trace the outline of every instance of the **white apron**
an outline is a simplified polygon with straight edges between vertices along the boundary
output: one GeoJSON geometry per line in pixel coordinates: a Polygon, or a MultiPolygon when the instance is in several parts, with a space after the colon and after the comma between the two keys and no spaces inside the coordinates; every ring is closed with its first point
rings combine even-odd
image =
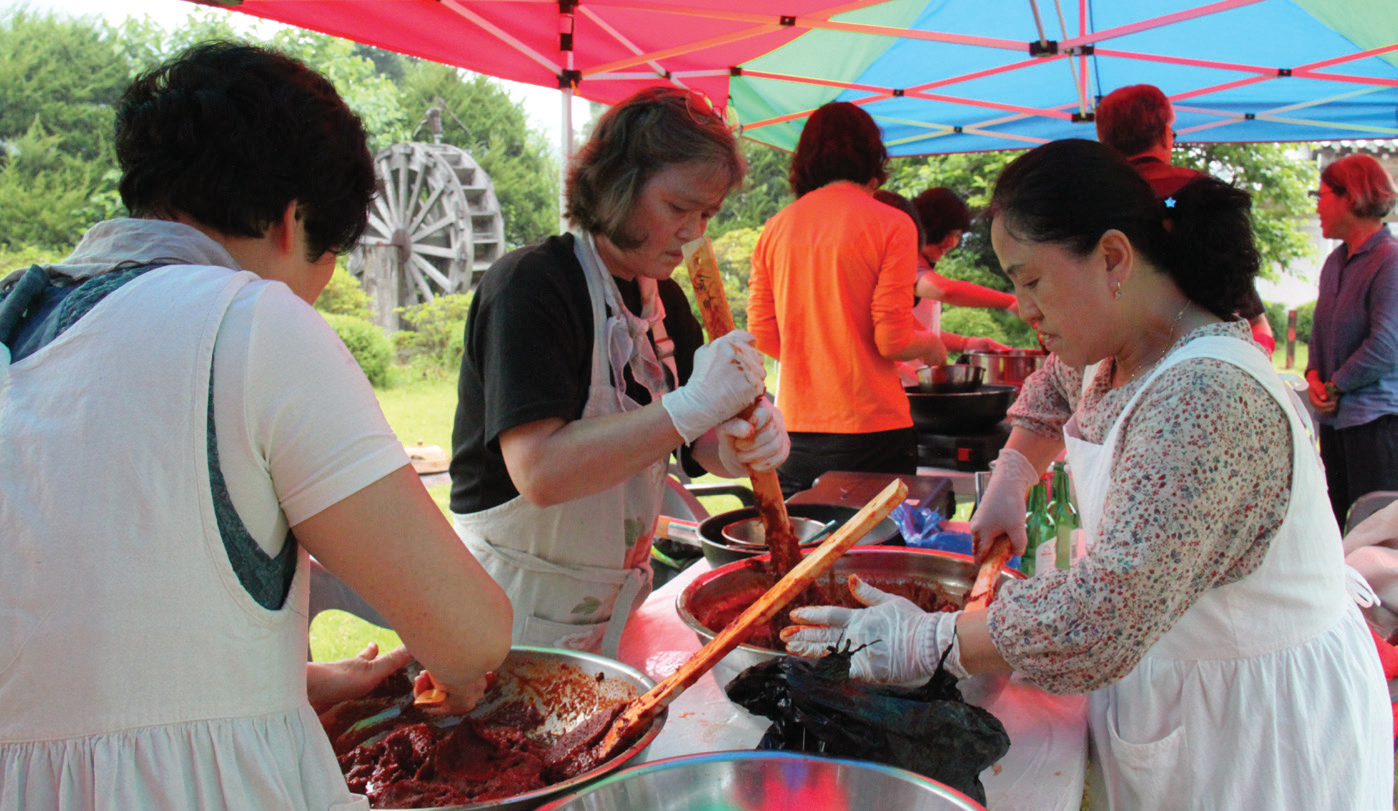
{"type": "MultiPolygon", "coordinates": [[[[650,546],[665,487],[667,460],[662,457],[628,480],[603,492],[549,507],[538,507],[520,496],[482,512],[454,515],[456,529],[469,549],[510,597],[514,608],[513,643],[598,652],[615,659],[624,625],[630,613],[643,602],[651,590],[650,546]]],[[[655,380],[658,364],[642,323],[628,312],[614,280],[600,260],[589,235],[575,235],[575,252],[585,271],[592,309],[594,329],[590,388],[582,419],[639,409],[640,405],[626,395],[623,369],[653,362],[652,374],[636,373],[655,401],[667,388],[662,375],[655,380]]],[[[641,278],[643,299],[659,307],[653,280],[641,278]]]]}
{"type": "Polygon", "coordinates": [[[1341,540],[1329,506],[1319,459],[1282,383],[1260,352],[1241,340],[1219,336],[1194,339],[1165,359],[1137,391],[1101,446],[1082,440],[1075,417],[1063,430],[1090,555],[1110,483],[1111,460],[1123,425],[1148,385],[1168,367],[1195,357],[1217,358],[1240,367],[1261,382],[1288,414],[1293,442],[1292,497],[1283,523],[1259,568],[1242,580],[1206,591],[1123,680],[1089,694],[1094,809],[1375,809],[1392,807],[1393,749],[1392,712],[1373,641],[1346,589],[1341,540]]]}
{"type": "Polygon", "coordinates": [[[151,271],[116,290],[53,342],[11,366],[0,392],[0,546],[6,558],[0,565],[0,810],[153,811],[284,809],[368,809],[367,800],[350,794],[305,692],[307,556],[301,549],[289,593],[281,609],[265,609],[245,590],[231,564],[214,516],[209,473],[207,409],[214,341],[227,308],[236,293],[257,277],[221,268],[172,266],[151,271]]]}

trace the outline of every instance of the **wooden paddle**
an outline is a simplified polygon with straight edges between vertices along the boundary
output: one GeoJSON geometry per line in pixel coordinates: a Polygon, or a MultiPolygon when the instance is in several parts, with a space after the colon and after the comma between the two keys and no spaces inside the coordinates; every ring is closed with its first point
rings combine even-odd
{"type": "Polygon", "coordinates": [[[677,670],[646,693],[631,702],[617,718],[602,740],[603,759],[608,757],[646,727],[654,717],[726,655],[743,642],[754,628],[768,621],[827,570],[834,562],[906,498],[907,485],[896,479],[809,555],[805,557],[779,581],[698,651],[677,670]]]}
{"type": "MultiPolygon", "coordinates": [[[[735,326],[711,243],[706,236],[683,245],[685,261],[708,338],[712,341],[733,330],[735,326]]],[[[767,545],[771,553],[773,574],[778,578],[792,570],[800,559],[799,543],[792,528],[775,470],[749,472],[755,502],[762,520],[767,545]]],[[[750,417],[757,406],[756,401],[738,415],[744,418],[750,417]]]]}
{"type": "Polygon", "coordinates": [[[981,609],[986,608],[993,598],[995,588],[1000,578],[1001,571],[1012,556],[1009,535],[1001,535],[993,541],[990,551],[980,567],[975,581],[968,595],[965,610],[981,609]]]}

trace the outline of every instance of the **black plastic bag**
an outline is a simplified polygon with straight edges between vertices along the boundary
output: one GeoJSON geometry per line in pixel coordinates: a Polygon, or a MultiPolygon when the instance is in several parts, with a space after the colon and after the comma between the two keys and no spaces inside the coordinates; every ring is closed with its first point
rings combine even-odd
{"type": "Polygon", "coordinates": [[[940,667],[927,684],[916,688],[877,686],[853,681],[847,676],[853,651],[847,648],[817,660],[785,656],[746,669],[726,686],[727,697],[747,710],[774,721],[756,748],[804,752],[872,761],[911,770],[956,789],[984,805],[986,795],[978,775],[1005,755],[1011,743],[1001,722],[986,710],[964,703],[955,678],[940,667]]]}

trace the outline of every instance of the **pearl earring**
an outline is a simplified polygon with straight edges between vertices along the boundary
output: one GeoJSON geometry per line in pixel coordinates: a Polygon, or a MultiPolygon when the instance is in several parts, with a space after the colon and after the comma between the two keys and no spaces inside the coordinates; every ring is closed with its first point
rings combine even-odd
{"type": "Polygon", "coordinates": [[[1113,294],[1115,299],[1121,299],[1121,288],[1120,283],[1114,287],[1113,294]]]}

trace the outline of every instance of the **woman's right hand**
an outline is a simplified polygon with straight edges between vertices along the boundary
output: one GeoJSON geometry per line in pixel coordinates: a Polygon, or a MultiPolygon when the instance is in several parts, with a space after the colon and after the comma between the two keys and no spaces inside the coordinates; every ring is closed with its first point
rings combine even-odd
{"type": "Polygon", "coordinates": [[[699,348],[694,355],[694,369],[686,384],[662,397],[661,404],[669,414],[676,429],[687,443],[691,443],[719,424],[733,417],[764,393],[766,373],[761,354],[754,345],[755,339],[751,333],[736,329],[699,348]]]}
{"type": "Polygon", "coordinates": [[[441,701],[418,706],[425,712],[434,715],[461,715],[470,712],[482,699],[492,680],[493,673],[488,673],[470,682],[462,684],[447,684],[440,682],[426,670],[422,670],[414,681],[413,692],[415,698],[435,689],[443,694],[441,701]]]}

